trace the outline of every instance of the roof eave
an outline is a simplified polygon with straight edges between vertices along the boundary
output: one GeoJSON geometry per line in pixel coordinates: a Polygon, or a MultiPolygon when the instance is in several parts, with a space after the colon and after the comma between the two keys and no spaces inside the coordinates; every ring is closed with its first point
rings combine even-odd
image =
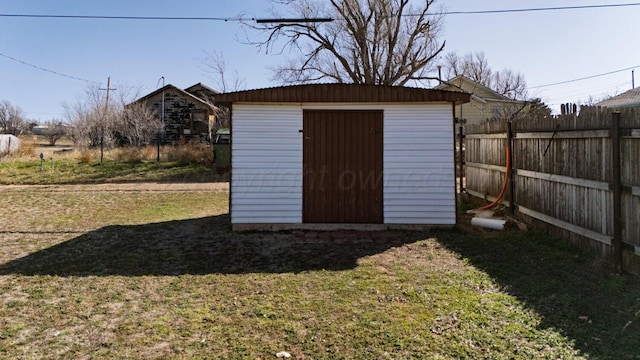
{"type": "Polygon", "coordinates": [[[217,103],[228,104],[241,102],[246,103],[370,103],[384,103],[388,102],[405,103],[428,102],[447,102],[459,105],[470,101],[470,94],[463,92],[416,88],[346,84],[309,84],[305,85],[299,85],[250,90],[219,94],[216,98],[217,103]]]}

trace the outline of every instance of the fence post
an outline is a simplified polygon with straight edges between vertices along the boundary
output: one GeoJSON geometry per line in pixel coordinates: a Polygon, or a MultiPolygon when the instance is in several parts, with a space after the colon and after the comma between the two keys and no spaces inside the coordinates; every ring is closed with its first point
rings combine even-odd
{"type": "Polygon", "coordinates": [[[465,152],[463,149],[465,143],[464,138],[464,130],[462,120],[459,125],[459,164],[460,168],[459,169],[459,193],[462,194],[466,190],[463,183],[465,175],[464,172],[465,172],[464,165],[465,161],[464,158],[465,152]]]}
{"type": "Polygon", "coordinates": [[[621,166],[621,151],[620,112],[612,112],[611,132],[610,135],[611,139],[612,165],[612,180],[613,202],[613,261],[615,271],[619,272],[623,272],[622,257],[622,201],[621,166]]]}
{"type": "Polygon", "coordinates": [[[507,125],[507,146],[511,149],[508,153],[509,159],[506,159],[509,164],[509,168],[508,170],[510,175],[508,179],[509,190],[510,196],[510,201],[509,210],[511,214],[515,214],[515,185],[513,180],[514,176],[513,155],[514,148],[513,147],[513,139],[512,122],[508,120],[507,125]]]}

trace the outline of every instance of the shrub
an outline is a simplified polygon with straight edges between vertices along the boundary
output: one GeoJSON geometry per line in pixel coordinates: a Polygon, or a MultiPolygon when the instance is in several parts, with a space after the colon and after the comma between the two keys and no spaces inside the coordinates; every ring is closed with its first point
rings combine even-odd
{"type": "Polygon", "coordinates": [[[138,147],[134,146],[127,146],[114,149],[110,154],[113,160],[125,162],[137,163],[145,161],[155,160],[157,157],[157,151],[155,147],[149,146],[142,146],[138,147]]]}
{"type": "Polygon", "coordinates": [[[32,157],[36,155],[36,144],[32,142],[22,141],[18,151],[13,154],[17,157],[32,157]]]}
{"type": "Polygon", "coordinates": [[[94,151],[90,149],[86,148],[79,151],[77,159],[78,159],[79,163],[86,164],[91,163],[94,159],[94,151]]]}
{"type": "Polygon", "coordinates": [[[209,147],[197,144],[188,144],[188,143],[172,147],[168,147],[165,152],[167,160],[172,161],[176,161],[182,163],[191,163],[207,165],[213,163],[213,150],[209,147]]]}

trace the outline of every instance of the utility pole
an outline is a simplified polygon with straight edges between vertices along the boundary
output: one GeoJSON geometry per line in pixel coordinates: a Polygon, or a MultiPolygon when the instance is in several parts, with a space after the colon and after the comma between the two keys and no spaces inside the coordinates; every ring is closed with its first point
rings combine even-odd
{"type": "Polygon", "coordinates": [[[110,77],[108,77],[107,85],[107,89],[98,89],[101,90],[106,90],[106,98],[105,107],[104,118],[101,125],[101,137],[100,144],[101,152],[100,161],[101,165],[103,163],[104,147],[104,125],[107,120],[108,120],[109,98],[110,90],[116,90],[115,88],[111,88],[110,85],[110,77]]]}
{"type": "Polygon", "coordinates": [[[162,124],[157,134],[157,162],[160,162],[160,144],[165,125],[165,93],[164,89],[165,85],[165,79],[163,75],[158,81],[162,80],[162,105],[161,118],[162,124]]]}

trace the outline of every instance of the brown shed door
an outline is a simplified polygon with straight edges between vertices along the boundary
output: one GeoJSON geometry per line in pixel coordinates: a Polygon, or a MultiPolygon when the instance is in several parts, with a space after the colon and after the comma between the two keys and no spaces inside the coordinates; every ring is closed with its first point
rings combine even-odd
{"type": "Polygon", "coordinates": [[[382,203],[383,189],[382,173],[383,157],[383,110],[305,110],[303,118],[303,223],[383,223],[382,203]]]}

